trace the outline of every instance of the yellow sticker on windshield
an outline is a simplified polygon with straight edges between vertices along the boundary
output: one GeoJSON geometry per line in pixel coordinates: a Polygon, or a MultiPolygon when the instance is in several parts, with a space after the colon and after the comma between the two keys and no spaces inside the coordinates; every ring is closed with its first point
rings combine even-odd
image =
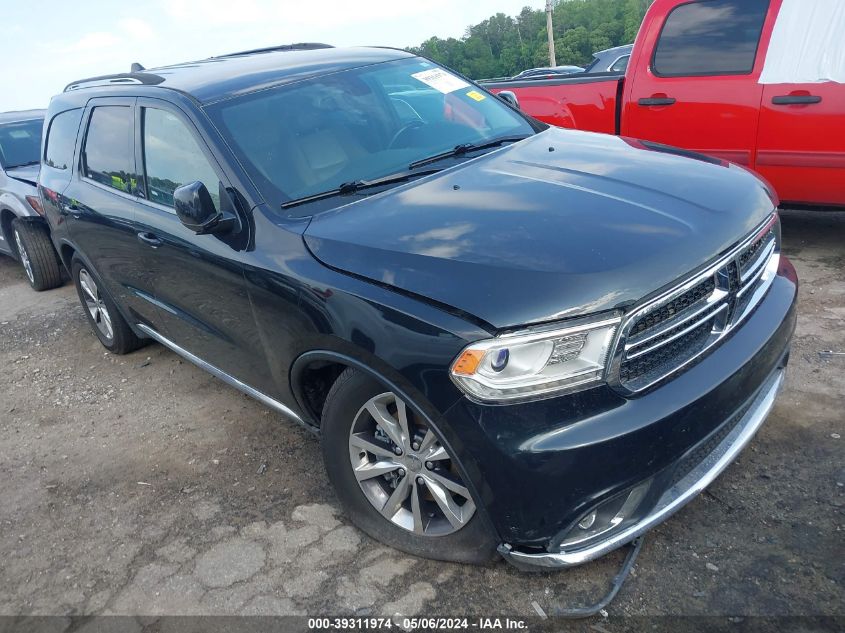
{"type": "Polygon", "coordinates": [[[485,99],[487,97],[481,93],[477,91],[473,90],[466,93],[466,97],[467,96],[474,100],[479,102],[485,99]]]}

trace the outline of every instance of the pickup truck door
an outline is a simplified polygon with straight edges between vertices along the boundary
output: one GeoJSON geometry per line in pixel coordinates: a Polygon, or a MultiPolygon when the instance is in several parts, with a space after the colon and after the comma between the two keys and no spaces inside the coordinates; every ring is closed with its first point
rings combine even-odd
{"type": "Polygon", "coordinates": [[[758,81],[762,67],[767,34],[771,32],[773,17],[769,15],[769,0],[699,0],[677,5],[665,15],[656,12],[653,19],[645,24],[628,69],[621,134],[685,148],[748,166],[753,166],[761,99],[763,88],[758,81]]]}
{"type": "Polygon", "coordinates": [[[771,182],[784,202],[814,205],[845,205],[845,34],[845,3],[820,3],[810,8],[804,0],[784,0],[773,32],[761,81],[763,87],[756,166],[757,171],[771,182]]]}

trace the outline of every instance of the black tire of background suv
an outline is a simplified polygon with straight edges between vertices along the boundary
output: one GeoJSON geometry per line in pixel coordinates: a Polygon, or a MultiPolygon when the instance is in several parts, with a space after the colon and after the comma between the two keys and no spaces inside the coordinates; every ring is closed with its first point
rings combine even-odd
{"type": "Polygon", "coordinates": [[[30,262],[32,270],[33,279],[30,283],[34,290],[41,291],[52,289],[61,286],[63,282],[61,266],[46,227],[18,219],[12,222],[12,244],[17,248],[14,236],[16,232],[19,236],[30,262]]]}
{"type": "Polygon", "coordinates": [[[148,340],[137,337],[128,324],[105,289],[98,275],[75,254],[71,263],[71,275],[83,310],[94,334],[105,348],[116,355],[121,355],[129,353],[147,344],[148,340]],[[79,281],[79,273],[82,269],[86,270],[94,280],[100,294],[112,320],[113,336],[111,340],[107,339],[99,330],[85,304],[85,296],[79,281]]]}
{"type": "Polygon", "coordinates": [[[458,531],[444,536],[426,536],[416,535],[391,523],[376,510],[362,492],[354,475],[350,461],[348,444],[350,429],[356,414],[369,399],[388,390],[378,382],[362,372],[349,368],[342,373],[331,388],[324,405],[321,428],[324,463],[329,478],[348,516],[355,525],[374,539],[406,553],[425,558],[482,565],[490,563],[497,558],[495,537],[485,525],[478,508],[468,524],[458,531]]]}

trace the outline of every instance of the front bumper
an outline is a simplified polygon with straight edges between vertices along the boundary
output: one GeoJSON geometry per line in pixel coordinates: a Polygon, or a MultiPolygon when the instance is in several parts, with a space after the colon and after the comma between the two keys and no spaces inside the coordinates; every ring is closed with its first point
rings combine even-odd
{"type": "Polygon", "coordinates": [[[733,429],[702,462],[660,496],[656,504],[647,515],[606,539],[584,548],[570,551],[535,553],[520,552],[505,544],[499,547],[500,554],[509,562],[520,568],[561,568],[577,566],[600,557],[632,541],[671,516],[704,490],[738,455],[754,436],[767,417],[784,382],[785,368],[777,368],[749,404],[742,407],[747,410],[733,429]]]}
{"type": "Polygon", "coordinates": [[[475,490],[478,506],[497,533],[505,558],[521,566],[538,568],[577,565],[600,556],[626,543],[672,514],[708,485],[739,453],[765,418],[782,382],[796,320],[797,277],[788,259],[782,257],[779,272],[765,297],[741,327],[689,369],[654,389],[627,397],[605,386],[558,398],[506,406],[481,405],[464,398],[444,414],[456,437],[453,445],[475,490]],[[595,536],[578,540],[574,528],[592,510],[642,486],[648,489],[622,522],[595,536]]]}

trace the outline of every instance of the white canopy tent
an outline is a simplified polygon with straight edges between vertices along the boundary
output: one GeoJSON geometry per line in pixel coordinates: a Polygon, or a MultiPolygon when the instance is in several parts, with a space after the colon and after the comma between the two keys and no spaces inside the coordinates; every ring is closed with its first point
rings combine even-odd
{"type": "Polygon", "coordinates": [[[783,0],[783,5],[777,19],[763,70],[760,79],[761,84],[838,82],[845,83],[845,0],[783,0]]]}

